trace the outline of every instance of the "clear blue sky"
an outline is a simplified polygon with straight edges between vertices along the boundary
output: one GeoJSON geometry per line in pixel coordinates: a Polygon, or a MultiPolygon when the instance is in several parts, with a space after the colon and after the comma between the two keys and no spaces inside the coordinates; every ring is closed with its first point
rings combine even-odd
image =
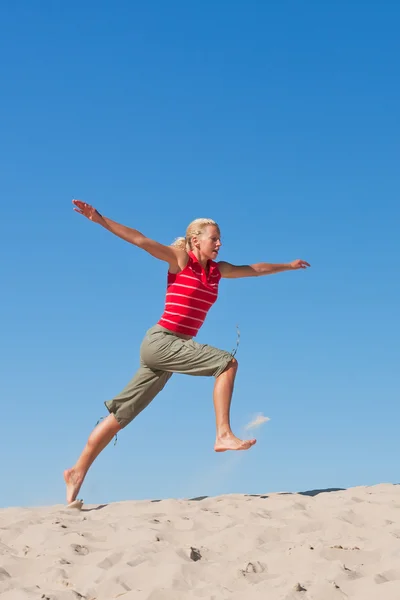
{"type": "Polygon", "coordinates": [[[398,481],[400,290],[399,284],[400,8],[393,2],[212,1],[86,2],[6,2],[0,8],[0,124],[1,214],[1,468],[0,506],[48,504],[64,502],[63,469],[73,465],[97,419],[106,414],[103,402],[119,393],[136,370],[141,339],[162,313],[167,267],[73,212],[71,202],[73,196],[94,204],[101,212],[166,244],[183,233],[193,217],[212,217],[220,223],[224,243],[221,258],[235,263],[286,262],[300,257],[312,264],[311,270],[222,283],[219,297],[197,339],[230,350],[235,346],[237,322],[240,328],[239,369],[233,404],[233,425],[236,433],[259,411],[272,419],[257,432],[258,445],[248,453],[215,455],[212,380],[174,376],[159,397],[108,447],[92,468],[80,495],[89,503],[134,499],[301,490],[398,481]]]}

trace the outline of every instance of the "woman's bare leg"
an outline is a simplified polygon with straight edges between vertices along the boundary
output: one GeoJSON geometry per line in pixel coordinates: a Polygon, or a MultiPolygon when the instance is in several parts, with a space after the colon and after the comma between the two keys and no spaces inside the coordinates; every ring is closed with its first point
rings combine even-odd
{"type": "Polygon", "coordinates": [[[216,420],[216,440],[214,448],[216,452],[222,452],[228,450],[246,450],[256,443],[256,439],[242,441],[233,434],[230,425],[230,408],[234,385],[235,378],[238,366],[237,360],[233,358],[223,373],[218,376],[215,383],[213,396],[216,420]]]}
{"type": "Polygon", "coordinates": [[[64,477],[67,489],[67,504],[73,502],[76,498],[86,475],[93,462],[100,453],[109,443],[113,438],[122,428],[117,421],[113,414],[111,414],[98,424],[89,436],[87,443],[75,466],[64,471],[64,477]]]}

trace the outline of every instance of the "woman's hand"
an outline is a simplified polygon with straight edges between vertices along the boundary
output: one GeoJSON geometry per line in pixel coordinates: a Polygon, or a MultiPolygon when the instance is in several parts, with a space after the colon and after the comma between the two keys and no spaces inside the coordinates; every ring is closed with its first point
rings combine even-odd
{"type": "Polygon", "coordinates": [[[98,211],[93,207],[89,204],[79,200],[73,198],[72,202],[75,206],[74,211],[75,211],[84,216],[90,220],[96,223],[101,223],[102,217],[98,211]]]}
{"type": "Polygon", "coordinates": [[[303,260],[299,259],[295,260],[290,263],[291,269],[295,270],[300,269],[305,269],[311,265],[307,262],[303,260]]]}

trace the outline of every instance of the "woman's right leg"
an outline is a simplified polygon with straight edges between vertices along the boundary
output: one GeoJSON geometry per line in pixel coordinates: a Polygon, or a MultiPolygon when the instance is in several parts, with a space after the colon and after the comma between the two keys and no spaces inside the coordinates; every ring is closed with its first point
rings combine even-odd
{"type": "Polygon", "coordinates": [[[237,359],[232,358],[223,372],[215,378],[213,397],[216,421],[216,439],[214,449],[217,452],[223,452],[229,450],[247,450],[256,443],[256,439],[242,440],[236,437],[231,430],[230,421],[230,410],[231,402],[238,365],[237,359]]]}
{"type": "Polygon", "coordinates": [[[215,376],[215,381],[213,397],[216,421],[216,439],[214,449],[218,452],[223,452],[229,450],[247,450],[256,443],[256,439],[242,440],[233,435],[230,425],[230,410],[235,378],[238,366],[237,360],[230,353],[206,344],[200,344],[192,339],[186,341],[159,327],[153,329],[152,339],[151,343],[146,342],[142,348],[142,355],[146,363],[150,366],[172,372],[197,376],[215,376]]]}
{"type": "Polygon", "coordinates": [[[118,432],[136,417],[155,397],[163,388],[172,374],[159,370],[154,370],[142,364],[133,378],[119,395],[112,400],[105,403],[107,408],[111,414],[97,425],[90,435],[84,448],[75,465],[71,468],[64,471],[64,478],[66,485],[67,504],[71,503],[76,499],[86,475],[92,463],[118,432]]]}

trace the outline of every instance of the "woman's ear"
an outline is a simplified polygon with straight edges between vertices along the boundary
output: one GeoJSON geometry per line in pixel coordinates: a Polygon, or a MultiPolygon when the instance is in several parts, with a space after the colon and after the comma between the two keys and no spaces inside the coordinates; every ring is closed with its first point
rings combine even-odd
{"type": "Polygon", "coordinates": [[[193,247],[199,248],[199,242],[197,236],[193,236],[191,240],[192,246],[193,247]]]}

